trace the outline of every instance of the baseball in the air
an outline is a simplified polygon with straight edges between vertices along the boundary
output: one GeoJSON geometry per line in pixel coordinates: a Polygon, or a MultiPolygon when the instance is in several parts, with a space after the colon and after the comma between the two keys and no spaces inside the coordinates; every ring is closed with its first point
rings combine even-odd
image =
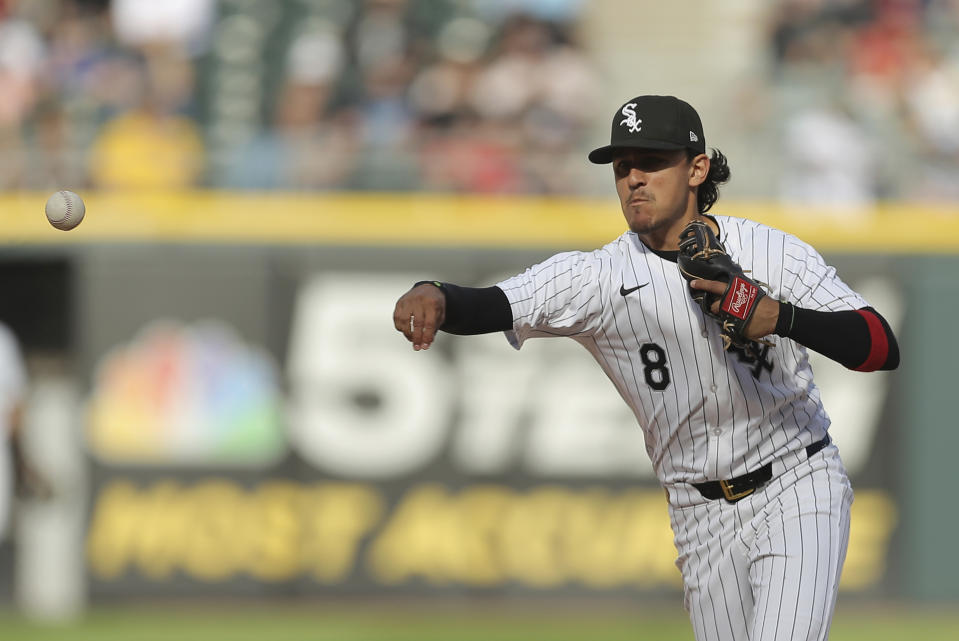
{"type": "Polygon", "coordinates": [[[51,225],[57,229],[66,231],[74,229],[83,220],[85,213],[85,205],[81,197],[72,191],[60,190],[51,195],[45,206],[45,214],[51,225]]]}

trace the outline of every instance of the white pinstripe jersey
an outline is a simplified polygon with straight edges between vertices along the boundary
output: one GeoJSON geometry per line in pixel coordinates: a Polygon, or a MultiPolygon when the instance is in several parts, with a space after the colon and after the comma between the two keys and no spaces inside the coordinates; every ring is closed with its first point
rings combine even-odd
{"type": "MultiPolygon", "coordinates": [[[[761,349],[761,358],[750,361],[744,353],[724,350],[717,323],[704,315],[692,298],[675,262],[647,248],[634,232],[627,232],[603,248],[590,252],[560,253],[499,284],[511,304],[514,322],[506,337],[517,350],[528,337],[569,336],[590,351],[634,413],[645,434],[646,449],[663,487],[681,489],[670,493],[672,503],[688,491],[688,483],[737,477],[772,461],[805,460],[804,447],[823,438],[829,425],[804,347],[789,339],[770,335],[776,346],[761,349]]],[[[863,308],[869,304],[843,282],[815,249],[791,235],[750,220],[712,215],[720,230],[719,238],[729,254],[753,278],[767,285],[769,295],[807,309],[837,311],[863,308]]]]}

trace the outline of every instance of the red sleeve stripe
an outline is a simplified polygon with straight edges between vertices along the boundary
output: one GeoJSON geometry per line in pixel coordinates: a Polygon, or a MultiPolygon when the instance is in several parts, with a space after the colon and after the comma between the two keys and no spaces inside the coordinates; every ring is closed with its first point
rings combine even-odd
{"type": "Polygon", "coordinates": [[[878,317],[869,311],[860,309],[856,310],[865,320],[867,324],[870,336],[870,351],[868,356],[862,364],[855,368],[856,371],[870,372],[878,370],[886,361],[888,357],[889,347],[888,339],[885,331],[878,317]]]}

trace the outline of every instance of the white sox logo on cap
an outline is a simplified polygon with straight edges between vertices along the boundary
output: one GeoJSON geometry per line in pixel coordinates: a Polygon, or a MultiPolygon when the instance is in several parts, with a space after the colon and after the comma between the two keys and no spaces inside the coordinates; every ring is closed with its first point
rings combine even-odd
{"type": "Polygon", "coordinates": [[[624,105],[621,111],[622,115],[627,116],[620,123],[620,125],[626,125],[630,133],[635,133],[641,131],[642,120],[638,118],[635,112],[636,103],[635,102],[624,105]]]}

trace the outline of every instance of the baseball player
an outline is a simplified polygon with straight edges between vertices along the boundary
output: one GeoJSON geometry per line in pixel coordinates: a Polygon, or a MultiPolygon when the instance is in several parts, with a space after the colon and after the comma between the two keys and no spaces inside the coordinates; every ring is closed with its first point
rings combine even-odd
{"type": "Polygon", "coordinates": [[[617,193],[629,230],[599,250],[562,252],[490,288],[469,288],[436,281],[418,283],[395,303],[394,324],[419,351],[430,347],[438,330],[461,335],[502,331],[517,350],[531,337],[568,336],[590,351],[636,416],[658,478],[666,491],[687,608],[698,641],[826,639],[832,617],[848,539],[852,490],[837,448],[828,436],[829,423],[806,355],[809,348],[860,372],[898,367],[898,342],[883,317],[842,281],[814,248],[789,234],[749,220],[708,214],[730,172],[725,157],[716,149],[707,154],[700,117],[691,105],[674,97],[645,95],[626,101],[613,116],[610,144],[588,154],[591,162],[612,165],[617,193]]]}

